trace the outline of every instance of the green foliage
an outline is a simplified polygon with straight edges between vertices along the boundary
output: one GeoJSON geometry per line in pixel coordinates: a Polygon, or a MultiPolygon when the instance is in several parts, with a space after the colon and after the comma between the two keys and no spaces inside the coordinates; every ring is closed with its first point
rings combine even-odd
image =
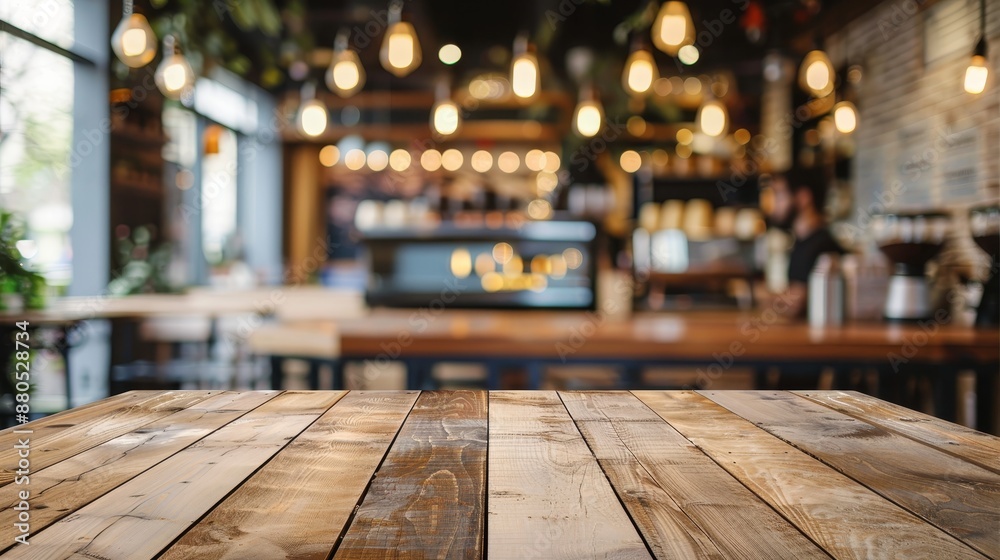
{"type": "Polygon", "coordinates": [[[45,280],[42,276],[24,267],[21,262],[23,258],[15,243],[25,237],[25,225],[23,219],[8,211],[0,210],[0,293],[13,293],[20,294],[24,297],[26,306],[30,308],[38,308],[44,305],[45,280]]]}
{"type": "Polygon", "coordinates": [[[139,226],[130,234],[117,237],[115,251],[121,272],[109,283],[108,290],[111,295],[120,296],[142,293],[168,293],[176,291],[168,279],[168,268],[170,261],[170,247],[168,243],[161,243],[154,245],[153,227],[149,226],[139,226]]]}
{"type": "Polygon", "coordinates": [[[283,8],[279,10],[276,0],[153,0],[151,4],[158,12],[151,20],[155,33],[161,38],[168,34],[175,35],[196,73],[202,73],[207,66],[221,66],[238,75],[254,79],[265,88],[272,88],[284,81],[285,75],[273,53],[290,47],[297,51],[307,51],[312,45],[312,38],[303,25],[287,25],[289,19],[301,20],[304,16],[303,0],[283,2],[283,8]],[[239,33],[232,33],[234,25],[239,33]]]}

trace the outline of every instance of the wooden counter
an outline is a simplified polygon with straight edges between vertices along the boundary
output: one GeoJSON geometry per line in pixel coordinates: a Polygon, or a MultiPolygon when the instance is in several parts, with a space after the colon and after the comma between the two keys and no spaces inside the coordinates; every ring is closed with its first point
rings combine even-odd
{"type": "Polygon", "coordinates": [[[1000,556],[1000,440],[855,393],[831,392],[303,392],[131,392],[19,427],[28,434],[3,431],[0,484],[5,487],[0,546],[5,558],[100,558],[105,560],[466,558],[470,559],[709,558],[982,558],[1000,556]],[[17,544],[15,489],[29,491],[30,545],[17,544]],[[31,482],[15,485],[16,438],[30,439],[31,482]]]}
{"type": "Polygon", "coordinates": [[[617,359],[687,359],[710,362],[713,354],[729,352],[745,359],[774,360],[891,360],[897,353],[900,360],[923,362],[1000,362],[1000,332],[930,322],[926,326],[873,323],[814,329],[801,322],[786,322],[765,313],[720,312],[675,314],[645,313],[620,321],[605,315],[581,312],[419,310],[374,310],[364,317],[338,321],[343,356],[371,358],[397,348],[400,357],[451,356],[520,356],[562,360],[590,358],[617,359]]]}

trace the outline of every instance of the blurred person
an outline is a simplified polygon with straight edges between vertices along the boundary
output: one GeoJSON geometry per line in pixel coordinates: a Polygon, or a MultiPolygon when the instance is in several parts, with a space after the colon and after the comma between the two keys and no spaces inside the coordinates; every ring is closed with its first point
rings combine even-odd
{"type": "Polygon", "coordinates": [[[763,205],[769,222],[772,226],[790,232],[794,239],[788,260],[787,288],[781,292],[768,291],[765,286],[756,286],[755,297],[761,307],[772,308],[784,317],[795,318],[804,316],[807,309],[809,276],[819,256],[825,253],[845,253],[830,232],[823,210],[826,200],[826,181],[820,169],[795,168],[784,174],[775,174],[770,185],[770,199],[763,205]]]}

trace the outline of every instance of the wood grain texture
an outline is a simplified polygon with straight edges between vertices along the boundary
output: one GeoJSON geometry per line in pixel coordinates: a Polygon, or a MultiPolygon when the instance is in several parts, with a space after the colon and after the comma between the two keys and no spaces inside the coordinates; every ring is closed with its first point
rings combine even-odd
{"type": "Polygon", "coordinates": [[[930,522],[988,556],[1000,557],[1000,475],[882,428],[843,414],[791,393],[730,391],[726,392],[704,391],[705,396],[930,522]]]}
{"type": "Polygon", "coordinates": [[[734,477],[836,558],[874,559],[879,558],[983,558],[980,554],[965,544],[851,479],[702,396],[691,392],[643,392],[635,393],[657,413],[734,477]]]}
{"type": "MultiPolygon", "coordinates": [[[[135,397],[120,401],[119,405],[111,408],[99,407],[88,408],[83,415],[76,415],[71,418],[64,417],[62,421],[47,423],[45,427],[28,436],[31,440],[31,465],[33,470],[39,470],[157,420],[175,413],[220,392],[218,391],[171,391],[134,393],[135,397]]],[[[0,450],[0,464],[4,469],[0,474],[0,485],[9,484],[15,478],[12,466],[17,464],[16,451],[11,444],[0,450]]]]}
{"type": "Polygon", "coordinates": [[[628,559],[651,558],[647,549],[557,394],[553,392],[491,392],[489,406],[489,426],[488,557],[492,560],[628,559]]]}
{"type": "Polygon", "coordinates": [[[338,560],[431,558],[436,559],[481,559],[484,535],[487,435],[487,394],[482,391],[426,391],[421,393],[363,500],[334,557],[338,560]]]}
{"type": "Polygon", "coordinates": [[[596,457],[657,558],[828,558],[825,553],[728,473],[633,395],[626,393],[561,392],[561,396],[596,457]]]}
{"type": "MultiPolygon", "coordinates": [[[[69,426],[94,415],[100,415],[102,412],[124,407],[130,402],[159,393],[159,391],[130,391],[66,410],[32,421],[29,428],[33,429],[36,435],[40,436],[46,433],[62,430],[64,425],[69,426]]],[[[14,426],[0,430],[0,439],[6,441],[13,436],[12,432],[22,428],[22,426],[14,426]]]]}
{"type": "Polygon", "coordinates": [[[282,394],[164,461],[32,537],[30,545],[17,547],[7,552],[4,557],[37,559],[62,558],[124,560],[153,558],[291,440],[313,422],[341,397],[341,392],[288,393],[282,394]]]}
{"type": "MultiPolygon", "coordinates": [[[[278,393],[273,391],[244,393],[232,392],[215,395],[188,408],[165,417],[32,474],[29,486],[32,506],[31,529],[36,533],[177,452],[262,404],[278,393]]],[[[23,489],[15,485],[4,489],[0,518],[14,513],[16,490],[23,489]]],[[[12,524],[0,524],[0,551],[13,543],[18,531],[12,524]]]]}
{"type": "Polygon", "coordinates": [[[362,392],[354,391],[343,398],[165,552],[159,560],[232,560],[248,558],[294,558],[298,560],[325,560],[365,491],[375,470],[417,398],[417,392],[362,392]]]}
{"type": "Polygon", "coordinates": [[[994,472],[1000,473],[1000,438],[878,399],[855,392],[833,391],[794,391],[799,395],[842,413],[889,430],[961,458],[994,472]]]}

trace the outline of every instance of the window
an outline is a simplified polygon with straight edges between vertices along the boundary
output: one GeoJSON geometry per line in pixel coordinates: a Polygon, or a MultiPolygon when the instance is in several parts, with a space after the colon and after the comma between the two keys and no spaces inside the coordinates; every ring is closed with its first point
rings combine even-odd
{"type": "MultiPolygon", "coordinates": [[[[73,218],[70,184],[73,164],[71,151],[73,132],[73,60],[9,33],[0,32],[0,207],[13,210],[27,221],[27,237],[19,247],[30,266],[45,275],[50,285],[64,288],[70,283],[72,254],[69,233],[73,218]]],[[[72,8],[50,14],[46,29],[50,35],[72,36],[72,8]]],[[[25,10],[13,10],[11,5],[0,7],[0,17],[22,14],[25,10]]],[[[37,19],[23,18],[28,24],[41,23],[37,19]]]]}

